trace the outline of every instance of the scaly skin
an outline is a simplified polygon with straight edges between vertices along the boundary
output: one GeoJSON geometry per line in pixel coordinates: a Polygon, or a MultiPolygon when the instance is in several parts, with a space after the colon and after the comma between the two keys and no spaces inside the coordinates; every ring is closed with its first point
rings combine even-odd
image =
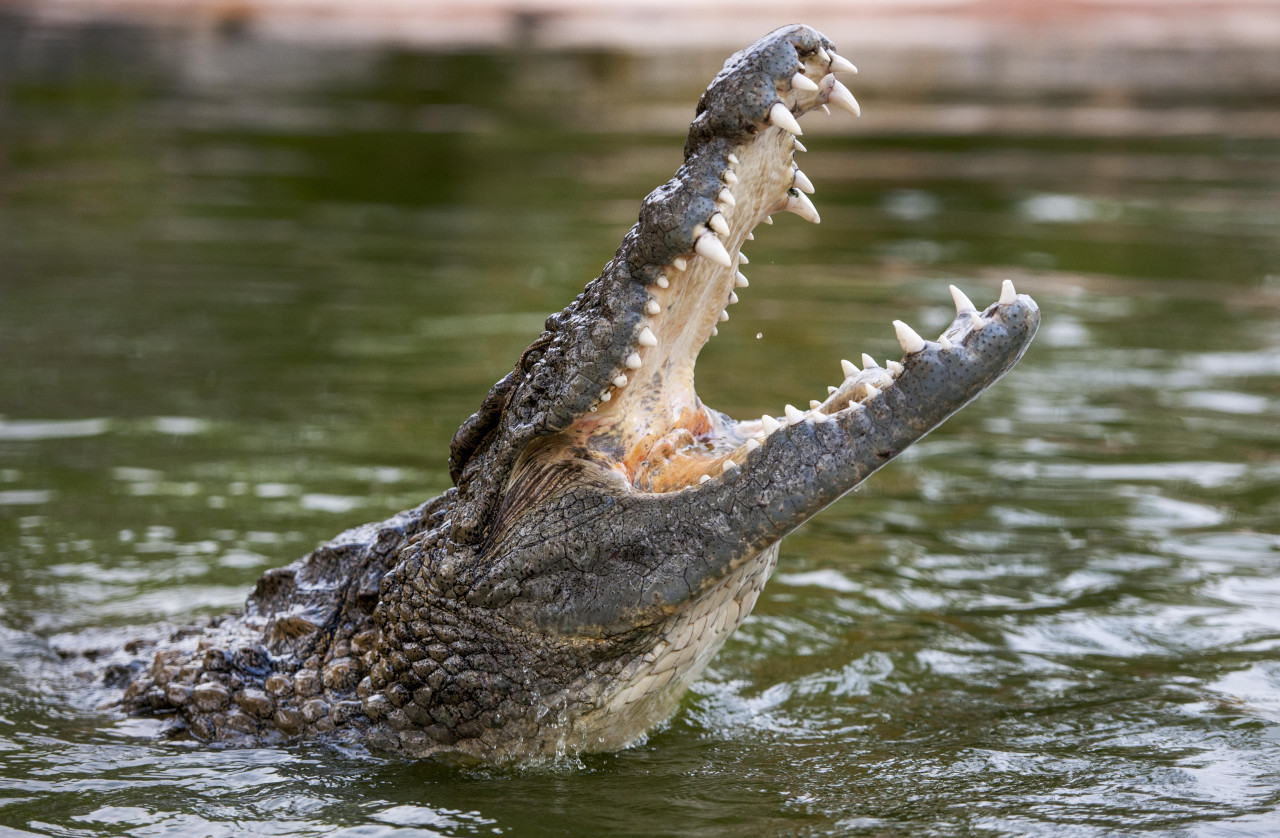
{"type": "Polygon", "coordinates": [[[790,25],[734,55],[702,95],[676,177],[648,196],[615,257],[568,308],[557,314],[454,437],[449,462],[455,488],[415,510],[345,534],[298,562],[263,575],[242,614],[167,636],[146,665],[123,671],[127,711],[166,715],[198,738],[246,744],[329,733],[415,756],[449,753],[489,760],[622,748],[672,712],[681,695],[750,610],[774,567],[781,538],[850,490],[993,383],[1022,356],[1040,321],[1035,303],[1006,284],[999,302],[980,313],[957,291],[957,320],[935,343],[897,323],[905,355],[888,369],[844,363],[845,379],[818,408],[740,422],[705,407],[692,388],[695,358],[746,283],[739,248],[757,224],[786,209],[816,223],[809,180],[793,164],[797,115],[829,103],[856,112],[857,104],[831,72],[853,70],[826,38],[808,27],[790,25]]]}

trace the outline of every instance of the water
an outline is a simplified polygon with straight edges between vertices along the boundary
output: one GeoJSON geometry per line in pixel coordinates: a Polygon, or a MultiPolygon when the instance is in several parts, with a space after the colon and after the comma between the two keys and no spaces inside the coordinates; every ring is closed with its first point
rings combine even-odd
{"type": "MultiPolygon", "coordinates": [[[[0,825],[36,834],[799,835],[1253,835],[1280,830],[1280,252],[1280,141],[1265,133],[1129,136],[982,131],[946,136],[813,124],[802,165],[818,186],[819,228],[785,216],[749,247],[751,286],[699,363],[699,391],[711,405],[743,416],[822,396],[844,357],[898,355],[889,320],[902,317],[927,335],[949,320],[949,281],[988,303],[1006,275],[1040,301],[1045,325],[1020,367],[974,405],[784,543],[779,570],[751,616],[668,723],[634,749],[546,766],[473,770],[384,759],[316,744],[228,751],[151,739],[152,727],[95,710],[47,649],[49,637],[236,609],[260,571],[289,561],[344,528],[412,506],[449,485],[444,457],[451,434],[540,328],[612,254],[643,196],[679,163],[680,129],[705,78],[631,55],[438,55],[150,38],[132,31],[19,30],[10,22],[0,258],[0,825]]],[[[1256,100],[1221,104],[1224,127],[1256,100]]]]}

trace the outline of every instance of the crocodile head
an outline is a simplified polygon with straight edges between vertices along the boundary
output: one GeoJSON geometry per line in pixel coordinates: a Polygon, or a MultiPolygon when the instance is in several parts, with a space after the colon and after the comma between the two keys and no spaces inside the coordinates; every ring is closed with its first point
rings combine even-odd
{"type": "Polygon", "coordinates": [[[937,340],[925,340],[904,324],[896,324],[904,355],[885,367],[843,361],[844,382],[803,410],[788,405],[780,414],[736,420],[705,405],[695,391],[695,362],[747,285],[740,248],[758,225],[785,210],[817,224],[811,183],[794,162],[802,114],[831,104],[857,114],[858,104],[833,73],[856,71],[823,35],[806,26],[788,26],[733,55],[703,94],[688,135],[683,163],[673,178],[650,194],[614,258],[567,309],[547,319],[546,330],[453,438],[450,465],[456,488],[446,522],[402,554],[400,564],[383,579],[376,615],[382,629],[381,659],[360,688],[367,714],[397,729],[401,748],[431,752],[443,748],[488,755],[616,748],[633,741],[671,712],[680,695],[751,609],[774,564],[779,541],[981,393],[1021,358],[1039,323],[1037,306],[1007,283],[998,302],[980,311],[957,291],[958,317],[937,340]]]}

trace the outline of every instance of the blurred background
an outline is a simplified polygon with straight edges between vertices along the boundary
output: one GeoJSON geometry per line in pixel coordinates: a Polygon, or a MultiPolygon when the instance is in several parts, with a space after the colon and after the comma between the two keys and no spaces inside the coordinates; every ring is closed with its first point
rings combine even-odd
{"type": "Polygon", "coordinates": [[[1280,831],[1280,77],[1280,4],[1269,0],[939,0],[761,3],[234,0],[0,0],[0,753],[0,827],[32,834],[545,835],[1257,835],[1280,831]],[[346,527],[386,517],[448,488],[447,441],[540,329],[612,256],[644,196],[674,172],[698,96],[728,56],[781,24],[813,24],[862,70],[848,81],[865,115],[805,116],[805,168],[823,224],[782,216],[750,243],[750,285],[698,362],[698,391],[711,406],[742,417],[822,397],[845,356],[898,357],[891,319],[936,335],[950,319],[949,282],[987,304],[1007,277],[1041,304],[1045,324],[1021,365],[974,404],[784,542],[778,571],[751,615],[669,723],[631,750],[538,766],[475,769],[396,761],[320,744],[224,752],[153,739],[150,723],[113,717],[53,647],[121,644],[135,625],[235,611],[261,571],[291,561],[346,527]]]}

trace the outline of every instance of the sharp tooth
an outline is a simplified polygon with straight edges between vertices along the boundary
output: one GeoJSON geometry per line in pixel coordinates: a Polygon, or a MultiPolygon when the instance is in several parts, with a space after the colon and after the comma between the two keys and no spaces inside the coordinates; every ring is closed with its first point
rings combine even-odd
{"type": "Polygon", "coordinates": [[[1002,284],[1001,294],[998,302],[1002,305],[1008,305],[1013,303],[1016,299],[1017,293],[1011,280],[1005,279],[1002,284]]]}
{"type": "Polygon", "coordinates": [[[718,328],[717,328],[713,326],[711,332],[711,337],[718,336],[718,328]]]}
{"type": "Polygon", "coordinates": [[[739,298],[735,291],[731,291],[728,302],[731,304],[735,304],[739,302],[739,298]]]}
{"type": "Polygon", "coordinates": [[[847,87],[839,81],[832,78],[832,84],[831,89],[828,95],[828,102],[839,106],[856,116],[860,116],[860,107],[857,101],[847,87]]]}
{"type": "Polygon", "coordinates": [[[736,200],[728,187],[723,187],[718,194],[718,200],[730,207],[736,206],[736,200]]]}
{"type": "Polygon", "coordinates": [[[727,459],[723,464],[722,469],[723,472],[727,472],[738,468],[738,464],[731,459],[727,459]]]}
{"type": "Polygon", "coordinates": [[[820,106],[826,115],[830,116],[831,114],[830,108],[825,104],[823,104],[820,106]]]}
{"type": "Polygon", "coordinates": [[[656,280],[656,284],[661,288],[665,289],[669,287],[669,281],[665,274],[660,274],[656,280]]]}
{"type": "Polygon", "coordinates": [[[769,119],[770,123],[795,135],[802,135],[801,127],[785,104],[778,102],[771,107],[769,114],[769,119]]]}
{"type": "Polygon", "coordinates": [[[626,387],[628,380],[625,374],[619,374],[612,379],[612,384],[617,387],[626,387]]]}
{"type": "Polygon", "coordinates": [[[864,399],[870,399],[880,395],[880,390],[873,385],[869,383],[865,385],[865,394],[864,399]]]}
{"type": "Polygon", "coordinates": [[[827,387],[828,395],[834,395],[838,390],[837,386],[829,385],[827,387]]]}
{"type": "Polygon", "coordinates": [[[656,346],[658,342],[655,335],[647,325],[642,330],[639,336],[638,341],[641,346],[651,347],[656,346]]]}
{"type": "Polygon", "coordinates": [[[973,312],[976,308],[969,298],[955,285],[950,285],[949,288],[958,313],[973,312]]]}
{"type": "Polygon", "coordinates": [[[842,373],[846,379],[857,375],[860,371],[857,366],[848,360],[842,359],[841,362],[842,373]]]}
{"type": "Polygon", "coordinates": [[[769,436],[780,428],[781,424],[773,417],[768,415],[763,415],[761,421],[762,429],[765,435],[769,436]]]}
{"type": "Polygon", "coordinates": [[[794,186],[804,192],[810,194],[815,193],[815,188],[810,180],[798,167],[794,172],[794,186]]]}
{"type": "Polygon", "coordinates": [[[745,446],[746,451],[749,453],[759,447],[760,443],[754,438],[749,438],[746,443],[745,446]]]}
{"type": "Polygon", "coordinates": [[[822,424],[828,421],[830,417],[817,409],[813,409],[810,413],[810,419],[816,424],[822,424]]]}
{"type": "Polygon", "coordinates": [[[723,180],[730,185],[736,185],[739,181],[738,177],[732,170],[726,170],[723,174],[723,180]]]}
{"type": "Polygon", "coordinates": [[[805,91],[818,91],[818,85],[801,72],[796,72],[791,79],[791,84],[794,89],[805,91]]]}
{"type": "Polygon", "coordinates": [[[953,347],[953,342],[945,335],[941,335],[938,340],[938,344],[943,351],[950,351],[953,347]]]}
{"type": "Polygon", "coordinates": [[[863,368],[866,369],[878,368],[878,364],[868,353],[863,353],[862,356],[863,368]]]}
{"type": "Polygon", "coordinates": [[[730,228],[722,213],[716,212],[709,218],[707,223],[709,227],[721,236],[728,236],[730,233],[730,228]]]}
{"type": "Polygon", "coordinates": [[[771,216],[766,216],[764,219],[764,223],[770,225],[774,223],[771,216]]]}
{"type": "Polygon", "coordinates": [[[857,67],[845,58],[833,52],[830,55],[830,63],[829,67],[831,72],[841,72],[858,73],[857,67]]]}
{"type": "Polygon", "coordinates": [[[982,316],[982,315],[975,311],[968,312],[973,330],[981,330],[986,325],[986,321],[982,316]]]}
{"type": "Polygon", "coordinates": [[[719,318],[720,322],[728,321],[729,317],[727,310],[722,309],[720,313],[719,318]]]}
{"type": "Polygon", "coordinates": [[[807,148],[797,139],[793,139],[793,144],[795,149],[802,152],[807,152],[807,148]]]}
{"type": "Polygon", "coordinates": [[[784,210],[795,213],[806,220],[816,224],[820,223],[820,217],[811,200],[803,193],[793,190],[788,193],[788,198],[784,210]]]}
{"type": "Polygon", "coordinates": [[[611,392],[605,390],[600,396],[600,402],[607,402],[611,400],[611,392]]]}
{"type": "Polygon", "coordinates": [[[626,367],[633,370],[641,368],[642,362],[638,353],[632,353],[626,358],[625,363],[626,367]]]}
{"type": "Polygon", "coordinates": [[[744,288],[749,286],[749,282],[746,276],[739,271],[735,276],[735,286],[738,287],[744,288]]]}
{"type": "Polygon", "coordinates": [[[899,362],[890,360],[886,362],[886,366],[890,373],[894,378],[899,377],[904,373],[905,369],[904,366],[899,362]]]}
{"type": "Polygon", "coordinates": [[[794,425],[804,420],[804,414],[791,404],[784,405],[784,412],[788,425],[794,425]]]}
{"type": "Polygon", "coordinates": [[[661,307],[657,301],[653,299],[648,299],[645,310],[648,315],[656,315],[660,313],[661,307]]]}
{"type": "Polygon", "coordinates": [[[707,482],[713,478],[708,474],[702,474],[699,479],[699,484],[707,482]]]}
{"type": "Polygon", "coordinates": [[[712,233],[705,233],[695,241],[695,251],[701,256],[715,263],[728,268],[733,266],[732,260],[724,246],[716,235],[712,233]]]}
{"type": "Polygon", "coordinates": [[[749,259],[745,255],[745,254],[740,251],[738,255],[738,260],[739,264],[749,264],[749,259]]]}
{"type": "Polygon", "coordinates": [[[733,153],[729,153],[726,158],[729,163],[733,165],[738,165],[740,162],[738,157],[733,153]]]}
{"type": "Polygon", "coordinates": [[[753,232],[749,231],[748,231],[746,235],[746,240],[750,241],[754,241],[755,239],[753,232]]]}
{"type": "Polygon", "coordinates": [[[811,399],[809,403],[811,410],[815,410],[821,406],[821,402],[815,399],[811,399]]]}
{"type": "Polygon", "coordinates": [[[899,343],[902,347],[904,352],[908,354],[918,353],[924,349],[925,345],[923,338],[904,322],[896,319],[893,323],[899,343]]]}
{"type": "Polygon", "coordinates": [[[688,262],[685,257],[676,257],[672,260],[672,264],[678,271],[683,271],[687,269],[688,262]]]}
{"type": "Polygon", "coordinates": [[[817,47],[816,54],[819,59],[825,66],[830,64],[831,60],[830,54],[822,47],[817,47]]]}

